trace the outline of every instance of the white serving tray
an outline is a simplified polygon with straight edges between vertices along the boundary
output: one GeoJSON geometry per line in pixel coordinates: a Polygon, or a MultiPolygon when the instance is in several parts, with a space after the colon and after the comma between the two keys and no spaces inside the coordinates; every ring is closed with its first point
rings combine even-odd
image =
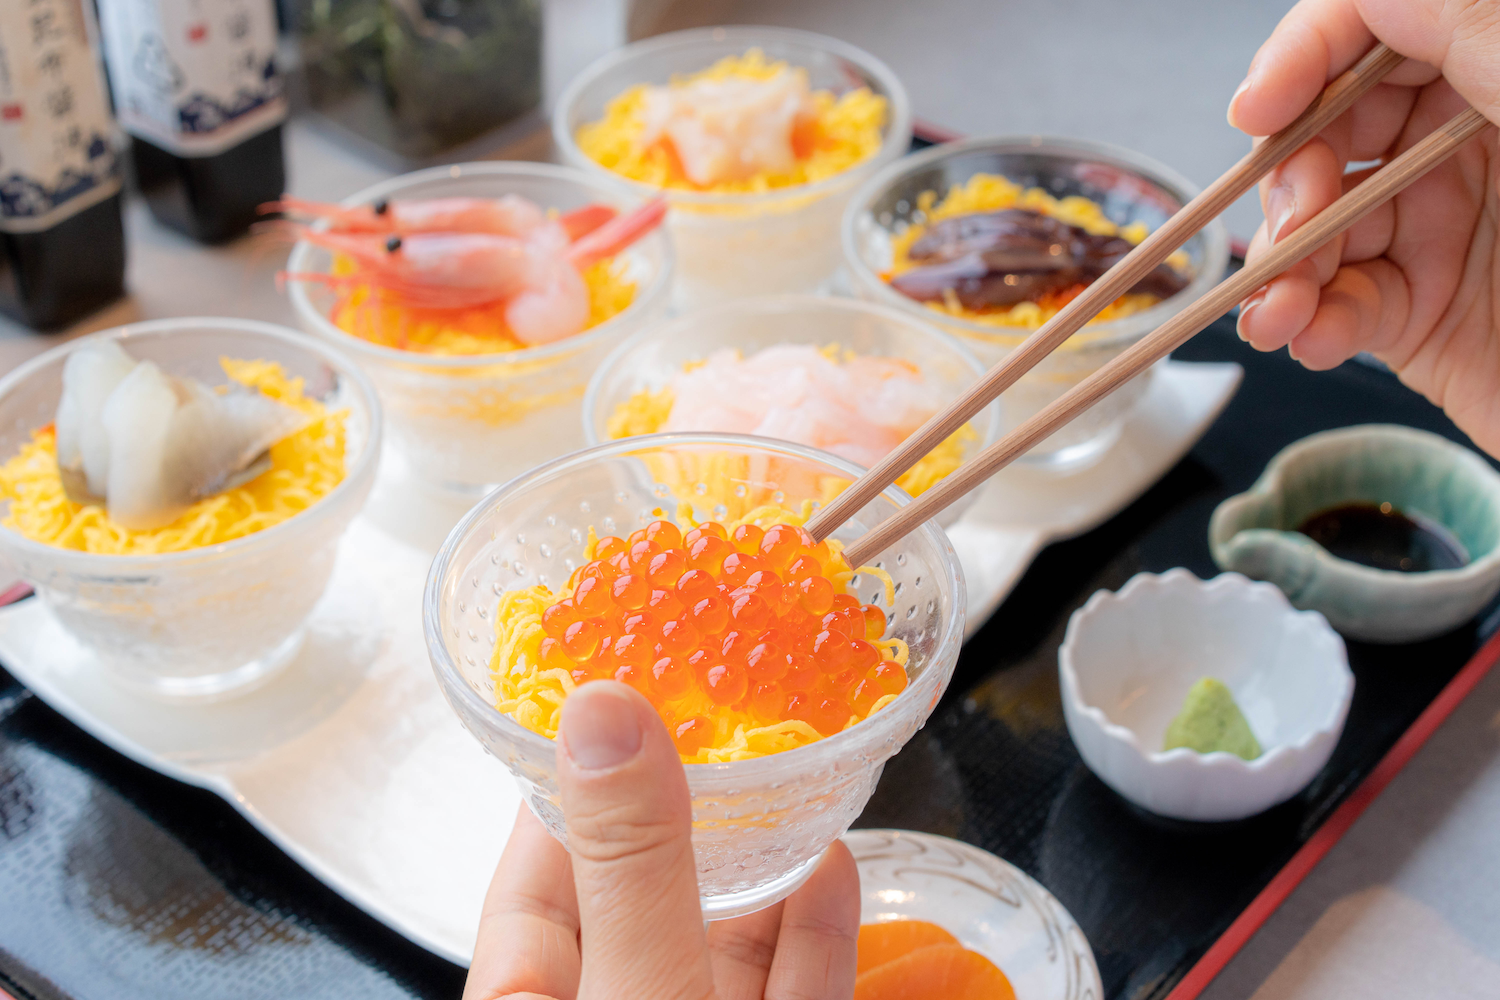
{"type": "MultiPolygon", "coordinates": [[[[215,791],[319,880],[413,941],[458,964],[467,966],[487,885],[521,800],[508,772],[459,726],[432,678],[421,629],[420,600],[429,561],[461,510],[383,481],[344,539],[330,588],[311,618],[306,645],[288,669],[264,686],[229,702],[191,707],[161,703],[117,686],[36,600],[0,609],[0,663],[53,708],[120,753],[171,777],[215,791]]],[[[999,475],[950,533],[964,563],[970,633],[993,613],[1043,544],[1087,530],[1114,515],[1171,468],[1215,419],[1240,383],[1239,365],[1166,362],[1116,444],[1095,465],[1067,476],[1014,465],[999,475]]]]}

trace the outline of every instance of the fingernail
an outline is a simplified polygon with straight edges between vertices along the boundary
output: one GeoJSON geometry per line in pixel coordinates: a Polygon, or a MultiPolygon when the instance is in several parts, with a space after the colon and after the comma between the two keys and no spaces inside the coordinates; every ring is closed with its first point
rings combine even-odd
{"type": "Polygon", "coordinates": [[[1236,327],[1237,334],[1242,341],[1248,342],[1249,338],[1245,335],[1245,327],[1246,319],[1252,311],[1262,303],[1267,295],[1268,289],[1263,287],[1241,304],[1236,327]]]}
{"type": "Polygon", "coordinates": [[[566,702],[562,716],[559,734],[569,757],[575,765],[584,770],[601,770],[621,765],[636,755],[641,749],[643,736],[638,715],[632,702],[625,693],[614,691],[609,685],[589,683],[576,689],[566,702]]]}
{"type": "Polygon", "coordinates": [[[1272,188],[1267,197],[1267,216],[1269,223],[1270,242],[1274,244],[1287,234],[1283,231],[1296,213],[1297,204],[1294,190],[1287,184],[1279,183],[1272,188]]]}
{"type": "Polygon", "coordinates": [[[1254,66],[1252,66],[1246,77],[1233,94],[1226,110],[1226,118],[1231,126],[1238,128],[1236,121],[1236,106],[1241,97],[1251,88],[1254,77],[1254,66]]]}

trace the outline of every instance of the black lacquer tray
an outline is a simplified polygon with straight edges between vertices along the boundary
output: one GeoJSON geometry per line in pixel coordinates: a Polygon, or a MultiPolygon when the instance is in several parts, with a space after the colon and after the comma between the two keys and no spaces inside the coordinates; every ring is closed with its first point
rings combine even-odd
{"type": "MultiPolygon", "coordinates": [[[[1081,764],[1063,725],[1056,681],[1056,651],[1069,615],[1100,587],[1117,588],[1135,573],[1184,566],[1205,577],[1215,573],[1206,544],[1207,519],[1219,500],[1250,485],[1276,450],[1313,431],[1363,422],[1403,422],[1467,442],[1438,411],[1382,370],[1355,362],[1329,373],[1311,374],[1283,355],[1259,355],[1240,344],[1227,317],[1176,353],[1181,360],[1235,360],[1247,368],[1244,385],[1225,413],[1187,458],[1130,507],[1097,530],[1045,549],[1000,609],[964,649],[950,691],[924,730],[890,764],[859,825],[904,827],[951,835],[993,851],[1039,879],[1070,909],[1093,944],[1108,998],[1191,996],[1183,977],[1253,903],[1305,845],[1342,828],[1327,822],[1489,636],[1498,622],[1486,616],[1446,636],[1411,647],[1349,645],[1357,686],[1348,726],[1330,764],[1303,795],[1266,815],[1239,824],[1205,827],[1169,823],[1138,812],[1107,789],[1081,764]]],[[[128,761],[87,736],[0,672],[0,987],[21,1000],[214,1000],[221,998],[455,998],[464,972],[400,937],[331,892],[264,839],[226,803],[128,761]]]]}

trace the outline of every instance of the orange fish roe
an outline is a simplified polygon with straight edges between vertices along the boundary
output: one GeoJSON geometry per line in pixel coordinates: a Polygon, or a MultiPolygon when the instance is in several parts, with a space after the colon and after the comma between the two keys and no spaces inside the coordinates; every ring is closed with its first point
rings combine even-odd
{"type": "MultiPolygon", "coordinates": [[[[669,520],[658,520],[624,538],[604,537],[593,546],[591,560],[572,574],[565,597],[545,603],[532,665],[524,652],[511,664],[502,664],[502,649],[529,646],[517,628],[497,646],[495,667],[500,708],[533,730],[555,736],[556,712],[543,721],[530,698],[504,699],[506,680],[551,675],[567,691],[592,680],[613,679],[634,686],[658,709],[686,763],[752,757],[829,737],[881,709],[907,686],[906,647],[899,639],[885,639],[886,614],[874,605],[862,605],[842,587],[852,574],[839,551],[796,525],[778,522],[764,528],[749,520],[731,528],[709,521],[683,532],[669,520]]],[[[516,603],[503,600],[497,619],[501,631],[516,620],[516,603]]]]}

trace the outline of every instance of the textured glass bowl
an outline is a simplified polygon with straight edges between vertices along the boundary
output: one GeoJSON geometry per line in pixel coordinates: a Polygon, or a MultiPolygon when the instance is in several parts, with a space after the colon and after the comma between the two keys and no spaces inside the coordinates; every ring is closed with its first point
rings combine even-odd
{"type": "Polygon", "coordinates": [[[600,178],[629,185],[645,196],[658,190],[622,177],[583,154],[575,139],[579,126],[601,119],[610,100],[640,83],[664,85],[674,76],[698,72],[722,58],[760,47],[769,58],[807,69],[811,88],[841,94],[864,86],[889,101],[882,148],[868,160],[820,182],[757,193],[720,194],[683,190],[665,191],[672,208],[668,224],[680,257],[675,302],[684,309],[754,294],[812,290],[831,276],[840,263],[838,222],[853,191],[883,165],[906,153],[912,135],[909,101],[900,81],[883,62],[851,45],[819,34],[780,28],[742,26],[704,28],[666,34],[632,44],[602,58],[585,70],[560,96],[553,117],[553,138],[565,161],[600,178]]]}
{"type": "Polygon", "coordinates": [[[0,454],[9,459],[30,437],[33,429],[54,421],[66,358],[81,345],[102,338],[117,339],[134,358],[156,361],[168,374],[196,377],[213,386],[225,383],[220,357],[277,361],[290,376],[306,379],[305,391],[334,410],[347,409],[346,475],[341,484],[309,509],[269,528],[226,543],[164,555],[100,555],[59,548],[28,539],[0,526],[0,549],[64,627],[122,683],[166,698],[212,698],[253,686],[290,661],[300,646],[304,623],[327,585],[342,534],[361,507],[373,481],[379,452],[381,417],[373,386],[348,359],[292,330],[252,321],[195,318],[142,323],[116,329],[58,347],[0,380],[0,454]]]}
{"type": "MultiPolygon", "coordinates": [[[[553,743],[495,710],[490,662],[495,643],[493,614],[501,592],[542,583],[559,587],[582,561],[587,529],[625,534],[687,501],[702,518],[725,517],[722,498],[743,491],[795,508],[821,475],[854,476],[858,468],[811,449],[752,437],[684,434],[642,436],[613,442],[571,455],[516,479],[491,494],[455,528],[431,567],[424,600],[425,634],[438,683],[466,728],[514,773],[532,809],[558,840],[565,840],[553,743]],[[697,473],[728,467],[748,469],[743,479],[697,473]]],[[[805,747],[742,762],[686,765],[694,812],[693,838],[704,917],[714,919],[751,912],[786,896],[809,875],[822,852],[847,829],[869,799],[886,761],[923,725],[950,679],[962,641],[965,593],[957,557],[941,528],[929,521],[876,561],[897,583],[895,607],[885,604],[881,582],[868,575],[854,578],[859,599],[884,607],[890,618],[889,632],[910,645],[910,686],[885,709],[846,731],[805,747]]],[[[893,487],[865,507],[836,537],[856,537],[910,501],[893,487]]]]}
{"type": "MultiPolygon", "coordinates": [[[[517,351],[475,356],[438,356],[381,346],[344,332],[328,319],[336,297],[328,288],[309,282],[289,282],[290,297],[302,327],[355,357],[377,385],[388,421],[389,442],[414,478],[437,488],[478,495],[525,470],[583,446],[578,414],[585,387],[597,364],[619,340],[661,315],[665,311],[673,266],[673,251],[665,234],[657,230],[624,251],[637,288],[635,301],[617,316],[575,336],[550,344],[517,351]]],[[[418,171],[376,185],[345,199],[344,205],[368,204],[381,198],[496,197],[512,192],[563,212],[594,202],[605,202],[626,211],[641,203],[618,185],[603,184],[577,170],[540,163],[471,163],[418,171]]],[[[291,253],[288,271],[325,273],[332,266],[329,252],[301,241],[291,253]]]]}
{"type": "MultiPolygon", "coordinates": [[[[1100,203],[1105,215],[1120,226],[1140,220],[1153,232],[1198,192],[1197,187],[1164,165],[1132,151],[1097,142],[1036,136],[978,138],[941,145],[896,162],[872,179],[853,196],[843,220],[843,250],[858,294],[936,323],[968,345],[987,367],[993,367],[1033,332],[1027,329],[998,327],[945,315],[897,292],[881,276],[892,264],[891,237],[919,222],[918,197],[929,190],[939,198],[977,173],[1001,174],[1024,188],[1039,187],[1059,198],[1077,194],[1100,203]]],[[[1173,297],[1130,317],[1087,326],[1004,393],[1001,399],[1003,425],[1014,428],[1171,317],[1218,282],[1228,261],[1228,235],[1223,223],[1216,219],[1184,245],[1191,272],[1190,285],[1173,297]]],[[[1101,454],[1117,438],[1123,418],[1147,391],[1149,371],[1096,404],[1031,451],[1025,460],[1063,466],[1082,465],[1101,454]]]]}
{"type": "MultiPolygon", "coordinates": [[[[907,361],[920,368],[925,381],[938,387],[943,403],[957,396],[983,374],[983,368],[967,347],[929,322],[878,304],[848,299],[793,294],[744,300],[708,307],[640,331],[619,346],[604,360],[590,383],[583,405],[584,433],[590,446],[609,440],[607,424],[615,409],[639,391],[660,391],[690,362],[723,348],[738,348],[746,357],[777,344],[803,344],[821,348],[833,344],[862,356],[890,357],[907,361]]],[[[998,433],[998,407],[991,405],[970,422],[976,436],[963,444],[965,461],[994,441],[998,433]]],[[[958,519],[978,491],[942,510],[938,520],[945,526],[958,519]]]]}

